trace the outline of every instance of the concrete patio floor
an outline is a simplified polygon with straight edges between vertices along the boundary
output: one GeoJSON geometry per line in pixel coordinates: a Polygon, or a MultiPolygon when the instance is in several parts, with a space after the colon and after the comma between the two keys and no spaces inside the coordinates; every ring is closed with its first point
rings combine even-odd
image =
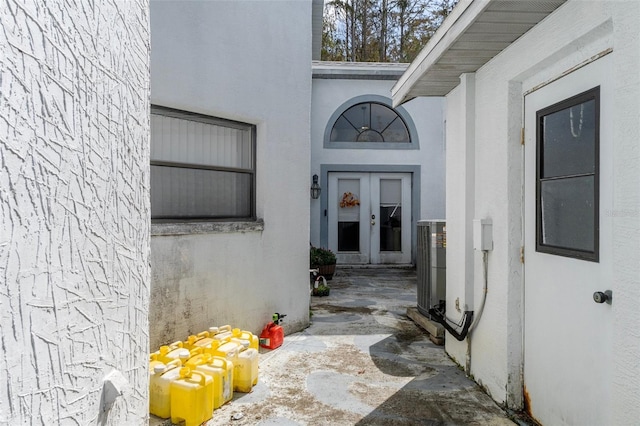
{"type": "Polygon", "coordinates": [[[331,291],[329,297],[312,297],[312,323],[308,329],[285,337],[284,345],[273,351],[261,349],[259,382],[250,394],[236,393],[232,401],[214,412],[213,418],[207,425],[508,425],[515,424],[445,353],[442,346],[437,346],[430,341],[426,333],[406,316],[406,309],[416,305],[416,275],[413,269],[388,269],[340,268],[330,283],[331,291]]]}

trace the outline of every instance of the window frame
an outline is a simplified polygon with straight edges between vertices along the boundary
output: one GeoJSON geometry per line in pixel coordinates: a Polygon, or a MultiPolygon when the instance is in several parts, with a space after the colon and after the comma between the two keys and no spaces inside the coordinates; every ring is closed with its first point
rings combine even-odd
{"type": "Polygon", "coordinates": [[[150,166],[169,167],[188,170],[203,170],[246,174],[250,175],[249,204],[250,216],[182,216],[178,215],[164,216],[154,216],[151,210],[151,220],[153,224],[172,223],[205,222],[240,222],[244,221],[251,222],[257,221],[256,210],[256,157],[257,153],[256,144],[256,125],[206,115],[189,111],[176,109],[152,104],[150,110],[150,115],[152,114],[179,119],[193,121],[240,130],[248,130],[250,135],[252,155],[251,168],[216,166],[161,160],[150,160],[150,166]]]}
{"type": "Polygon", "coordinates": [[[600,85],[544,108],[536,112],[536,251],[560,256],[595,262],[599,262],[599,227],[600,192],[599,188],[600,166],[600,85]],[[567,179],[589,175],[593,175],[594,181],[594,200],[593,205],[594,213],[593,240],[593,251],[588,251],[551,245],[543,243],[542,214],[542,183],[546,181],[567,179]],[[549,178],[541,178],[544,152],[543,151],[544,117],[549,115],[586,102],[591,100],[595,101],[594,110],[595,119],[594,126],[594,173],[582,173],[578,175],[566,175],[549,178]]]}
{"type": "Polygon", "coordinates": [[[417,129],[409,113],[401,106],[393,108],[391,100],[383,96],[377,95],[362,95],[353,98],[345,102],[333,112],[327,121],[324,134],[323,147],[326,149],[347,149],[394,150],[415,150],[419,149],[419,142],[417,129]],[[388,108],[395,112],[402,121],[406,128],[410,139],[410,142],[363,142],[341,141],[331,141],[331,133],[338,119],[349,109],[359,104],[365,104],[363,103],[378,104],[388,108]]]}

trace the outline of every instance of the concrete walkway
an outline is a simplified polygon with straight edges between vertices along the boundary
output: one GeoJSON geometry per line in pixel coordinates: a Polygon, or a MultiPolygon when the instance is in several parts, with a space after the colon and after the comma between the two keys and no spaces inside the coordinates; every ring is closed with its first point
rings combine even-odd
{"type": "Polygon", "coordinates": [[[259,383],[250,394],[236,393],[232,401],[214,412],[213,418],[207,425],[501,425],[514,424],[498,406],[448,358],[441,346],[434,345],[423,330],[406,317],[406,309],[416,305],[416,283],[415,270],[401,269],[340,269],[330,282],[331,292],[329,297],[312,297],[312,325],[304,331],[285,337],[284,345],[273,351],[261,350],[259,383]]]}

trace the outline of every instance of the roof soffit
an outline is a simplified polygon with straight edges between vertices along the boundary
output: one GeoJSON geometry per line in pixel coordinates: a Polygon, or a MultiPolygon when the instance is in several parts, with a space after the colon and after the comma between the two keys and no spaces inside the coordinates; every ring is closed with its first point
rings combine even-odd
{"type": "Polygon", "coordinates": [[[456,7],[430,41],[411,64],[392,90],[394,107],[418,96],[444,96],[459,84],[459,76],[464,73],[475,72],[481,67],[563,4],[567,0],[462,0],[456,7]]]}

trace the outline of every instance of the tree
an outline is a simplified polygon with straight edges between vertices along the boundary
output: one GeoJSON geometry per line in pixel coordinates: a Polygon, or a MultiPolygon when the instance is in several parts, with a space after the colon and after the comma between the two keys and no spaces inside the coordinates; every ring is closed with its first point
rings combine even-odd
{"type": "Polygon", "coordinates": [[[412,60],[433,35],[444,19],[454,7],[457,0],[332,0],[325,5],[322,60],[329,60],[399,62],[407,62],[412,60]]]}
{"type": "Polygon", "coordinates": [[[321,58],[327,61],[345,61],[346,59],[344,54],[345,40],[339,37],[338,38],[336,20],[329,17],[325,14],[323,21],[322,43],[321,58]]]}

